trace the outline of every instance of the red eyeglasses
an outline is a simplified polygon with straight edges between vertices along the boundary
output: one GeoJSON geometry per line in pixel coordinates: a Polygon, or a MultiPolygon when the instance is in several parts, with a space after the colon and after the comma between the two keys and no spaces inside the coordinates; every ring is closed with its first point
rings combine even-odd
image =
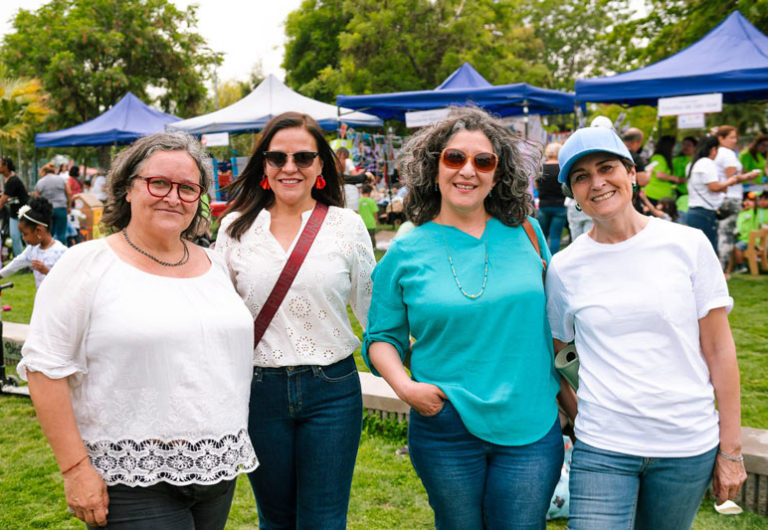
{"type": "Polygon", "coordinates": [[[495,170],[498,164],[498,158],[496,154],[487,152],[478,153],[474,155],[468,155],[462,150],[453,148],[443,149],[441,156],[441,160],[446,167],[453,169],[461,169],[465,165],[468,158],[471,160],[473,166],[477,171],[488,172],[495,170]]]}

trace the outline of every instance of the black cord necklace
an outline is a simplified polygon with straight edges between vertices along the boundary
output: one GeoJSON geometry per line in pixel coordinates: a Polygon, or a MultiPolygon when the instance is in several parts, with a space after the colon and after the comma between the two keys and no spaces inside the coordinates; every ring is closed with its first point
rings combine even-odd
{"type": "Polygon", "coordinates": [[[175,262],[168,262],[161,260],[140,248],[130,240],[126,228],[123,228],[122,234],[128,244],[134,249],[162,266],[171,267],[175,267],[183,265],[188,262],[190,256],[187,244],[183,239],[181,239],[184,249],[183,255],[179,261],[175,262]]]}

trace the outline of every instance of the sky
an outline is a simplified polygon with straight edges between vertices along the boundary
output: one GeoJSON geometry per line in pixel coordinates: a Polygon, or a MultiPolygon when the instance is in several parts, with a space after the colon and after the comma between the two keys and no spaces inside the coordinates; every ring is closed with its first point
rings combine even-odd
{"type": "MultiPolygon", "coordinates": [[[[198,31],[206,40],[213,51],[224,53],[224,62],[217,72],[218,78],[221,82],[231,79],[247,79],[253,66],[261,61],[263,74],[273,74],[283,81],[285,73],[280,66],[283,59],[285,34],[284,23],[287,14],[300,6],[302,0],[171,0],[180,8],[184,9],[191,4],[197,4],[198,31]]],[[[20,8],[35,10],[45,4],[48,0],[0,0],[0,37],[12,29],[9,21],[20,8]]]]}

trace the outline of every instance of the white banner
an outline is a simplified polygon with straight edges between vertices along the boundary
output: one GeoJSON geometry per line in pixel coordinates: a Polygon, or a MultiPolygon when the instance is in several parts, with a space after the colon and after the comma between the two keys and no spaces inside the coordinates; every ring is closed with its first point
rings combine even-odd
{"type": "Polygon", "coordinates": [[[697,113],[695,114],[682,114],[677,116],[677,129],[698,129],[705,128],[705,113],[697,113]]]}
{"type": "Polygon", "coordinates": [[[713,93],[711,94],[703,94],[697,95],[666,98],[658,98],[658,116],[672,116],[684,114],[709,113],[722,112],[722,93],[713,93]]]}
{"type": "Polygon", "coordinates": [[[405,112],[406,126],[408,128],[413,128],[426,126],[444,119],[448,115],[449,109],[445,108],[435,109],[423,111],[405,112]]]}
{"type": "Polygon", "coordinates": [[[222,133],[213,133],[203,134],[201,138],[201,143],[204,147],[225,146],[229,145],[229,132],[224,132],[222,133]]]}

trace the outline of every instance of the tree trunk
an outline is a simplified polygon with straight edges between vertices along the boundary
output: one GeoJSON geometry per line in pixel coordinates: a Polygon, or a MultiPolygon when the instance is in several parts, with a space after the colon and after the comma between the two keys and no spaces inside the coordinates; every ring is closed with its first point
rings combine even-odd
{"type": "Polygon", "coordinates": [[[107,145],[97,146],[97,152],[99,168],[100,173],[103,171],[105,175],[110,168],[111,164],[111,147],[113,146],[107,145]]]}

